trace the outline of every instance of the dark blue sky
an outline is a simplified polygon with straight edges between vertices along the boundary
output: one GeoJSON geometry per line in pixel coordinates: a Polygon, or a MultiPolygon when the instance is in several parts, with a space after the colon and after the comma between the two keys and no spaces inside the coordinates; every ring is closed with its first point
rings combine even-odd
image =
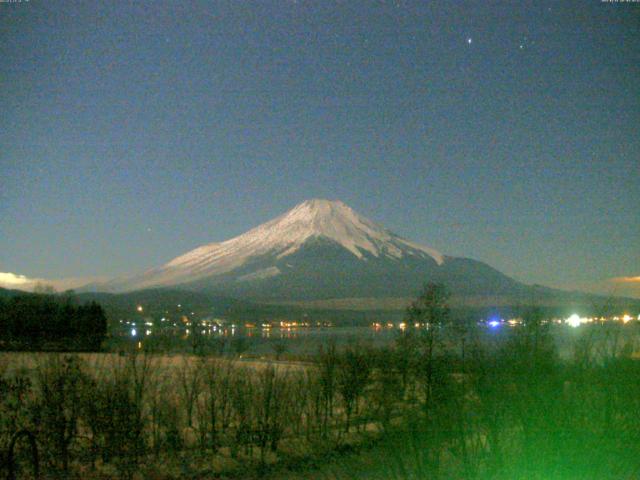
{"type": "Polygon", "coordinates": [[[196,2],[56,2],[35,0],[0,4],[0,270],[42,279],[131,273],[155,266],[200,244],[227,239],[277,215],[309,197],[336,198],[401,235],[449,254],[477,258],[525,282],[596,289],[614,277],[640,276],[640,4],[601,3],[597,0],[570,2],[196,2]]]}

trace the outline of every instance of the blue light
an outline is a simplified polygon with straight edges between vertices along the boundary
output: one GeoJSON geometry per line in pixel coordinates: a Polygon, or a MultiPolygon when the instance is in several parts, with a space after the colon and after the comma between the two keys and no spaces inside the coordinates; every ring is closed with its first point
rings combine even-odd
{"type": "Polygon", "coordinates": [[[493,328],[495,328],[499,326],[500,324],[500,322],[496,320],[493,320],[489,322],[489,326],[493,328]]]}
{"type": "Polygon", "coordinates": [[[132,328],[131,331],[131,336],[135,337],[137,334],[137,332],[135,328],[132,328]]]}

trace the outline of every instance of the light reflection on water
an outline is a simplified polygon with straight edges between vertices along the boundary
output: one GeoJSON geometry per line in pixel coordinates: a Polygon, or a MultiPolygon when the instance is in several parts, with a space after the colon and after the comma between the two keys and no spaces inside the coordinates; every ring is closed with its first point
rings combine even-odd
{"type": "MultiPolygon", "coordinates": [[[[378,347],[391,346],[396,339],[403,334],[399,328],[374,328],[370,326],[351,327],[281,327],[261,328],[257,326],[253,328],[238,325],[221,327],[215,330],[209,329],[197,339],[204,346],[217,351],[222,348],[229,352],[233,351],[234,342],[247,340],[247,353],[262,355],[273,354],[275,344],[284,344],[287,352],[296,354],[317,352],[321,346],[334,343],[337,347],[355,342],[378,347]]],[[[573,354],[575,343],[581,332],[579,329],[573,329],[565,325],[552,325],[550,329],[560,355],[566,358],[573,354]]],[[[141,340],[145,345],[151,346],[163,336],[169,349],[186,350],[194,343],[193,333],[187,336],[183,333],[176,335],[168,333],[158,335],[154,334],[141,340]]],[[[516,329],[504,325],[500,328],[481,328],[481,338],[492,344],[503,339],[516,329]]],[[[626,338],[634,337],[636,341],[640,341],[639,329],[623,328],[626,338]]]]}
{"type": "Polygon", "coordinates": [[[136,342],[141,341],[145,348],[174,351],[190,351],[196,343],[208,350],[218,352],[223,351],[233,353],[236,342],[246,342],[247,348],[246,353],[262,355],[267,354],[273,354],[275,344],[285,345],[286,352],[298,354],[316,352],[323,345],[333,343],[337,346],[345,345],[356,342],[379,347],[391,344],[399,334],[399,329],[387,329],[379,330],[369,327],[313,327],[293,328],[287,327],[257,328],[247,328],[243,326],[229,326],[213,330],[205,329],[194,336],[193,330],[187,336],[184,331],[178,332],[171,331],[157,332],[143,338],[135,338],[136,342]]]}
{"type": "MultiPolygon", "coordinates": [[[[232,327],[215,329],[205,329],[198,334],[204,338],[214,338],[225,337],[227,338],[238,337],[273,339],[294,339],[312,337],[320,337],[325,338],[349,336],[356,336],[360,338],[382,338],[391,337],[395,338],[400,332],[400,330],[387,328],[384,329],[362,326],[358,327],[305,327],[301,328],[289,327],[283,328],[279,327],[265,328],[232,327]]],[[[193,336],[193,331],[186,334],[183,332],[180,336],[185,339],[187,339],[193,336]]]]}

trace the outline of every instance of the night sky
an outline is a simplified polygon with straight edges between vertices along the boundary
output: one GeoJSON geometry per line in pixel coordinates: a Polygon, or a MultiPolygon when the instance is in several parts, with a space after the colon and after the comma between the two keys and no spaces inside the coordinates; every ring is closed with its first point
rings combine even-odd
{"type": "Polygon", "coordinates": [[[0,3],[0,271],[41,279],[108,277],[146,270],[204,243],[228,239],[272,218],[308,198],[338,199],[402,236],[449,254],[479,259],[526,283],[640,295],[640,3],[570,2],[373,2],[283,1],[265,2],[131,1],[79,2],[24,0],[20,3],[0,3]]]}

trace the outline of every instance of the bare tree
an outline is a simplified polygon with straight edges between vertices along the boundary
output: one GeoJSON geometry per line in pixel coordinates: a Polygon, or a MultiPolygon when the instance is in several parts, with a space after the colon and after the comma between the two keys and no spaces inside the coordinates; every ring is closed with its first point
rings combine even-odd
{"type": "Polygon", "coordinates": [[[44,439],[51,444],[55,459],[61,460],[60,470],[66,475],[69,471],[70,447],[78,432],[78,421],[80,414],[80,400],[82,388],[83,373],[81,369],[81,364],[77,356],[48,355],[45,364],[40,364],[37,370],[38,384],[37,422],[40,426],[44,439]]]}
{"type": "Polygon", "coordinates": [[[265,461],[265,454],[268,447],[273,452],[277,451],[277,446],[284,431],[285,412],[288,407],[287,397],[288,391],[286,374],[278,372],[272,364],[257,372],[256,386],[254,391],[256,396],[255,409],[255,437],[260,449],[260,462],[264,467],[265,461]]]}
{"type": "Polygon", "coordinates": [[[203,379],[206,394],[200,406],[200,413],[199,426],[201,433],[201,445],[206,445],[214,451],[219,447],[220,436],[224,434],[229,426],[232,409],[232,394],[231,389],[234,384],[233,379],[236,370],[232,362],[228,361],[213,360],[206,363],[203,373],[203,379]]]}
{"type": "Polygon", "coordinates": [[[254,386],[249,373],[246,368],[239,368],[234,372],[233,381],[230,391],[233,420],[233,426],[235,431],[235,435],[231,442],[231,453],[233,457],[237,456],[239,449],[243,447],[246,454],[252,455],[252,438],[254,422],[252,405],[254,396],[254,386]]]}
{"type": "Polygon", "coordinates": [[[423,403],[425,415],[429,418],[431,411],[434,383],[436,372],[435,357],[436,349],[442,347],[442,328],[449,322],[450,312],[448,304],[449,294],[443,284],[427,283],[418,297],[409,306],[406,313],[406,320],[410,326],[417,324],[421,327],[417,338],[420,352],[418,371],[422,376],[423,396],[423,403]]]}
{"type": "Polygon", "coordinates": [[[198,396],[202,390],[202,374],[204,366],[203,362],[187,357],[183,357],[181,366],[178,371],[178,381],[180,388],[180,392],[182,400],[186,413],[187,425],[189,428],[193,427],[193,412],[198,396]]]}
{"type": "Polygon", "coordinates": [[[354,413],[358,414],[358,408],[359,400],[365,389],[368,383],[370,374],[370,359],[366,351],[361,347],[357,345],[347,348],[339,357],[336,377],[338,390],[342,398],[345,411],[345,432],[349,432],[350,422],[354,413]]]}
{"type": "Polygon", "coordinates": [[[288,347],[284,340],[277,340],[271,344],[271,346],[275,354],[275,358],[277,362],[280,360],[282,355],[287,351],[288,347]]]}
{"type": "Polygon", "coordinates": [[[320,427],[322,437],[326,438],[328,434],[330,421],[333,416],[335,393],[336,395],[336,373],[338,360],[335,343],[331,342],[325,347],[320,347],[318,358],[318,369],[319,377],[318,377],[320,389],[319,406],[320,411],[318,412],[322,419],[320,427]]]}

